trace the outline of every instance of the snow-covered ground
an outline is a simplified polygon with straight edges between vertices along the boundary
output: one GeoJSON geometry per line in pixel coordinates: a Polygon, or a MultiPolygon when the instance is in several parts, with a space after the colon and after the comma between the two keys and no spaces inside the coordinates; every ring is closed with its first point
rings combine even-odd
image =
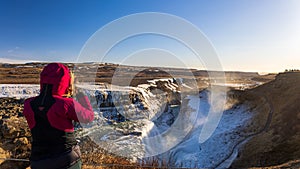
{"type": "Polygon", "coordinates": [[[26,98],[38,95],[40,91],[40,87],[39,85],[27,84],[0,84],[0,97],[9,97],[22,98],[26,98]]]}
{"type": "MultiPolygon", "coordinates": [[[[193,129],[185,139],[185,140],[168,152],[167,153],[171,161],[175,162],[176,165],[191,168],[214,168],[229,154],[230,154],[233,147],[239,140],[243,139],[243,136],[240,135],[240,131],[251,117],[251,114],[246,106],[242,105],[236,107],[232,109],[225,111],[219,123],[217,128],[209,139],[203,143],[199,143],[199,136],[202,131],[203,124],[205,123],[209,107],[210,107],[207,95],[207,91],[204,91],[201,93],[202,97],[202,102],[200,102],[200,107],[198,116],[195,124],[193,129]]],[[[198,99],[198,96],[190,96],[190,106],[195,109],[197,105],[193,104],[193,100],[198,99]]]]}
{"type": "MultiPolygon", "coordinates": [[[[211,107],[209,97],[210,92],[206,90],[196,95],[188,95],[183,98],[187,103],[180,106],[176,105],[165,107],[165,101],[166,97],[162,94],[153,93],[149,90],[149,86],[154,87],[157,81],[150,81],[149,84],[132,87],[86,85],[76,86],[84,89],[94,106],[95,117],[95,121],[90,124],[84,125],[80,136],[89,136],[98,144],[103,148],[115,154],[132,158],[133,160],[142,159],[151,155],[157,155],[157,158],[172,163],[176,166],[196,168],[214,168],[226,157],[231,153],[235,144],[244,138],[240,132],[251,118],[251,114],[248,108],[244,105],[235,106],[229,110],[225,110],[217,128],[209,139],[200,144],[199,138],[201,131],[203,134],[203,126],[207,121],[208,113],[211,107]],[[111,92],[116,107],[111,109],[109,108],[99,108],[95,99],[96,92],[106,95],[111,92]],[[129,120],[123,122],[109,121],[104,115],[108,112],[121,114],[129,120]],[[131,93],[139,93],[143,99],[143,104],[138,101],[134,104],[130,102],[128,95],[131,93]],[[182,109],[186,113],[181,117],[182,109]],[[148,109],[144,110],[145,105],[148,109]]],[[[39,85],[28,85],[0,84],[1,89],[0,97],[11,97],[24,98],[39,95],[39,85]]],[[[176,90],[176,84],[169,80],[161,80],[167,82],[165,86],[171,90],[176,90]]]]}

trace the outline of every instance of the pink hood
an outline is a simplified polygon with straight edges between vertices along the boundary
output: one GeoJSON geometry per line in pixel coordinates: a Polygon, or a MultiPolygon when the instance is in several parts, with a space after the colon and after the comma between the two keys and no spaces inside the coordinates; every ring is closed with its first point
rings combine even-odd
{"type": "Polygon", "coordinates": [[[44,68],[40,75],[40,87],[42,92],[42,88],[43,84],[53,84],[52,95],[56,95],[61,96],[65,94],[66,94],[67,90],[69,87],[71,78],[69,69],[68,68],[68,67],[60,63],[51,63],[44,67],[44,68]]]}

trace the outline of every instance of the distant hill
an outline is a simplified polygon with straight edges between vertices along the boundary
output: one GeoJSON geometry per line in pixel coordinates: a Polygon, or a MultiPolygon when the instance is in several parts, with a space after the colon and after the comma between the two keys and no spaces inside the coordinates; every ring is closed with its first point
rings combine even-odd
{"type": "Polygon", "coordinates": [[[27,60],[22,60],[12,59],[4,58],[0,58],[0,63],[15,64],[24,64],[30,62],[37,62],[39,61],[27,60]]]}

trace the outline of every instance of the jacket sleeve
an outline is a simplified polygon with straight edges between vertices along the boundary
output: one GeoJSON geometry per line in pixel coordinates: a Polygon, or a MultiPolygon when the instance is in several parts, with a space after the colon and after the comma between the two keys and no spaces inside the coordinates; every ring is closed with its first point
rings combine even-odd
{"type": "Polygon", "coordinates": [[[93,121],[94,119],[94,113],[91,105],[89,101],[87,96],[83,96],[78,99],[78,103],[75,99],[72,99],[73,101],[70,108],[69,109],[68,113],[67,111],[67,116],[75,121],[82,123],[88,123],[93,121]]]}

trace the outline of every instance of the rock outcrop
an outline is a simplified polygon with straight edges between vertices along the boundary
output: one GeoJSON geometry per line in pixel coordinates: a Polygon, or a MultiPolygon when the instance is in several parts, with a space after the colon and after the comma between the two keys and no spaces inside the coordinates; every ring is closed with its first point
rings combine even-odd
{"type": "MultiPolygon", "coordinates": [[[[30,139],[31,135],[25,119],[22,115],[23,105],[23,100],[11,98],[0,98],[0,104],[1,102],[0,111],[0,136],[1,140],[0,145],[0,158],[5,158],[28,159],[30,155],[30,147],[31,149],[30,139]]],[[[0,160],[0,169],[8,169],[12,168],[17,169],[21,169],[25,168],[29,166],[29,162],[20,161],[0,160]]]]}

